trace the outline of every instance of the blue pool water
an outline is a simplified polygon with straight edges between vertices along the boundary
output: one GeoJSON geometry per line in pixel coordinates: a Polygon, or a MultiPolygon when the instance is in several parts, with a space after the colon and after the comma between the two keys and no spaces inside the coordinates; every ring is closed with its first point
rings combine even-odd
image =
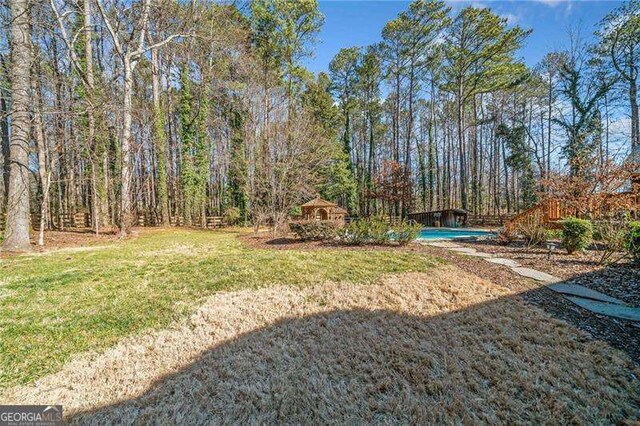
{"type": "Polygon", "coordinates": [[[437,240],[448,239],[463,238],[476,237],[489,236],[493,234],[492,232],[479,230],[462,229],[440,228],[423,228],[418,237],[419,240],[437,240]]]}

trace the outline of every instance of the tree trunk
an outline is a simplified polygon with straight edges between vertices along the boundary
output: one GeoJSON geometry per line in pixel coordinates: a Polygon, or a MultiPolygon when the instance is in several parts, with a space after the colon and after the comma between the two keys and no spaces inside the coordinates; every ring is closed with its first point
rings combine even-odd
{"type": "Polygon", "coordinates": [[[34,75],[31,81],[32,91],[34,102],[33,110],[34,112],[34,133],[38,156],[38,169],[41,191],[40,219],[38,241],[38,245],[44,246],[45,242],[44,237],[44,233],[47,226],[47,217],[49,209],[49,204],[50,172],[47,166],[47,156],[46,143],[44,135],[44,125],[42,115],[42,104],[39,80],[39,75],[34,75]]]}
{"type": "Polygon", "coordinates": [[[553,93],[553,80],[550,74],[548,83],[549,85],[548,91],[547,120],[547,156],[546,165],[547,175],[551,170],[551,158],[552,120],[553,93]]]}
{"type": "Polygon", "coordinates": [[[631,79],[629,87],[629,95],[631,107],[631,125],[632,129],[631,134],[631,140],[632,148],[640,146],[640,121],[638,105],[637,96],[638,98],[637,89],[637,83],[635,79],[631,79]]]}
{"type": "Polygon", "coordinates": [[[30,190],[29,179],[30,175],[28,166],[29,154],[30,107],[30,75],[31,53],[30,14],[28,0],[15,0],[10,2],[11,18],[10,40],[11,44],[11,64],[10,68],[12,88],[10,149],[10,167],[8,193],[8,207],[4,242],[2,247],[3,251],[27,251],[31,250],[29,235],[30,212],[29,201],[30,190]]]}
{"type": "Polygon", "coordinates": [[[159,214],[163,226],[170,226],[169,215],[168,184],[167,169],[167,158],[166,149],[167,141],[163,111],[161,107],[160,96],[160,61],[157,49],[153,49],[151,53],[152,61],[151,60],[152,70],[152,86],[154,109],[154,139],[157,157],[157,175],[159,214]]]}
{"type": "Polygon", "coordinates": [[[460,89],[458,94],[457,109],[457,128],[458,132],[459,164],[460,169],[459,172],[460,180],[459,184],[460,188],[461,209],[468,210],[468,205],[467,182],[466,175],[465,152],[464,147],[465,143],[464,136],[464,109],[463,100],[462,85],[460,82],[460,89]]]}
{"type": "MultiPolygon", "coordinates": [[[[368,185],[368,190],[375,191],[374,183],[375,167],[375,125],[372,111],[369,111],[369,153],[368,168],[367,177],[368,185]]],[[[370,215],[372,211],[370,204],[372,201],[372,199],[368,197],[367,206],[367,215],[370,215]]]]}
{"type": "Polygon", "coordinates": [[[129,55],[124,55],[123,66],[124,77],[123,100],[123,125],[121,141],[121,196],[120,219],[120,238],[124,237],[129,233],[131,226],[131,205],[132,201],[131,186],[132,174],[131,159],[132,155],[131,148],[132,105],[133,83],[133,67],[129,55]]]}
{"type": "Polygon", "coordinates": [[[434,179],[438,177],[436,175],[434,178],[435,162],[437,160],[435,148],[435,136],[437,133],[436,125],[435,102],[435,85],[433,79],[431,81],[431,92],[430,113],[428,141],[428,172],[429,198],[428,202],[429,210],[432,211],[434,204],[434,194],[435,188],[434,179]]]}
{"type": "Polygon", "coordinates": [[[3,180],[3,195],[2,202],[0,205],[0,215],[5,211],[8,193],[9,185],[10,157],[9,125],[9,113],[7,103],[5,97],[0,93],[0,142],[3,158],[3,166],[2,170],[3,180]]]}
{"type": "Polygon", "coordinates": [[[87,145],[89,149],[91,162],[91,190],[92,200],[93,226],[95,234],[99,234],[102,217],[100,198],[98,187],[99,183],[98,178],[99,173],[98,170],[102,165],[98,154],[97,156],[96,131],[96,125],[94,107],[94,83],[91,22],[91,8],[89,0],[84,0],[83,7],[84,21],[85,53],[85,70],[87,86],[87,145]]]}

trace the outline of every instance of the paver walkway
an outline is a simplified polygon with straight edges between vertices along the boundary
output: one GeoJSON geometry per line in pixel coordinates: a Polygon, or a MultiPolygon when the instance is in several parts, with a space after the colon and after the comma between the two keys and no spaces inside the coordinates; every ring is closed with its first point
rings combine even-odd
{"type": "Polygon", "coordinates": [[[461,246],[452,242],[444,241],[433,241],[435,242],[424,243],[427,245],[435,247],[444,248],[460,248],[461,246]]]}
{"type": "Polygon", "coordinates": [[[473,248],[463,247],[451,242],[443,241],[425,243],[431,246],[447,249],[465,255],[480,257],[491,263],[498,264],[508,267],[516,274],[542,282],[550,289],[560,294],[568,300],[583,308],[595,313],[608,316],[633,321],[633,326],[640,327],[640,307],[632,307],[618,299],[577,284],[562,282],[562,279],[538,270],[521,266],[518,262],[511,259],[496,257],[488,253],[480,252],[473,248]]]}
{"type": "Polygon", "coordinates": [[[493,263],[498,264],[512,268],[519,267],[520,265],[519,263],[511,259],[501,258],[487,258],[486,260],[489,262],[493,263]]]}
{"type": "Polygon", "coordinates": [[[477,250],[473,248],[463,247],[454,247],[449,249],[456,252],[465,253],[463,254],[476,253],[477,251],[477,250]]]}
{"type": "Polygon", "coordinates": [[[547,284],[560,282],[561,279],[552,275],[546,273],[535,269],[523,267],[511,267],[512,271],[522,276],[528,277],[547,284]]]}
{"type": "Polygon", "coordinates": [[[640,308],[636,308],[627,306],[604,302],[589,299],[575,296],[564,296],[569,300],[581,307],[593,312],[604,315],[628,320],[640,323],[640,308]]]}
{"type": "Polygon", "coordinates": [[[547,286],[551,289],[562,294],[595,300],[597,301],[611,303],[621,305],[628,305],[619,299],[609,296],[605,294],[577,284],[567,283],[557,283],[547,286]]]}

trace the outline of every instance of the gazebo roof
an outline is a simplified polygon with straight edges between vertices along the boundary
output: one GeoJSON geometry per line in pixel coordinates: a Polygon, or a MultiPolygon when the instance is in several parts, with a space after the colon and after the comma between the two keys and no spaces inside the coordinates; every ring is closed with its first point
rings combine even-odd
{"type": "Polygon", "coordinates": [[[329,202],[320,198],[321,197],[317,197],[303,204],[302,203],[302,207],[335,207],[338,206],[334,203],[329,202]]]}

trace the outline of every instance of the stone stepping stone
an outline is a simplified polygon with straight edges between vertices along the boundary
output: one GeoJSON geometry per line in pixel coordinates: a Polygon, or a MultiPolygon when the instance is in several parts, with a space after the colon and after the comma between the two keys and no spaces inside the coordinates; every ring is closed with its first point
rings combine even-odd
{"type": "Polygon", "coordinates": [[[504,258],[487,258],[486,260],[489,262],[506,266],[512,268],[520,267],[519,263],[513,260],[504,258]]]}
{"type": "Polygon", "coordinates": [[[492,255],[487,253],[482,252],[478,252],[477,250],[473,248],[463,247],[456,247],[454,248],[450,248],[451,251],[453,251],[466,255],[484,258],[488,258],[493,256],[492,255]]]}
{"type": "Polygon", "coordinates": [[[577,284],[564,283],[550,284],[548,288],[565,295],[576,296],[583,298],[625,306],[628,305],[621,300],[577,284]]]}
{"type": "Polygon", "coordinates": [[[477,253],[477,250],[473,248],[463,247],[458,247],[454,248],[451,248],[451,250],[457,252],[467,254],[473,254],[477,253]]]}
{"type": "Polygon", "coordinates": [[[546,283],[555,283],[561,281],[561,279],[551,275],[534,269],[522,267],[513,267],[512,271],[522,276],[546,283]]]}
{"type": "Polygon", "coordinates": [[[640,322],[640,308],[636,308],[632,307],[597,301],[575,296],[564,296],[569,300],[579,306],[592,312],[608,316],[632,321],[636,322],[640,322]]]}
{"type": "Polygon", "coordinates": [[[464,253],[463,254],[471,256],[483,258],[487,259],[492,257],[492,255],[488,253],[481,252],[477,252],[471,253],[464,253]]]}
{"type": "Polygon", "coordinates": [[[434,242],[426,243],[426,245],[442,248],[461,248],[461,246],[451,242],[441,241],[443,242],[434,242]]]}

